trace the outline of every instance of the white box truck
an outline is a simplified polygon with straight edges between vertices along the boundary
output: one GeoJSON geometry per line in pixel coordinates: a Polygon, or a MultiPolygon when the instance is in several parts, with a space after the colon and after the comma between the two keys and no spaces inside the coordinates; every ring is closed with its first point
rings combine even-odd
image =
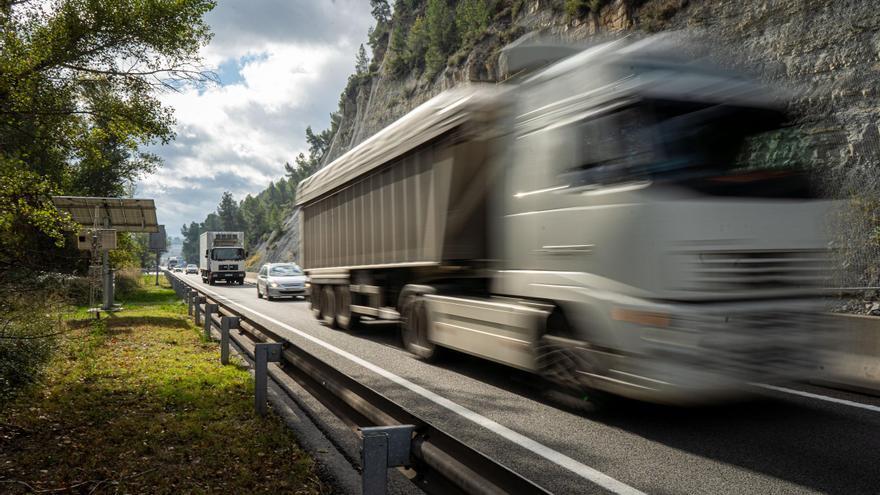
{"type": "Polygon", "coordinates": [[[203,281],[212,285],[219,280],[224,280],[227,284],[236,283],[242,286],[245,278],[244,261],[247,256],[243,243],[244,239],[243,232],[203,232],[200,237],[200,273],[203,281]]]}

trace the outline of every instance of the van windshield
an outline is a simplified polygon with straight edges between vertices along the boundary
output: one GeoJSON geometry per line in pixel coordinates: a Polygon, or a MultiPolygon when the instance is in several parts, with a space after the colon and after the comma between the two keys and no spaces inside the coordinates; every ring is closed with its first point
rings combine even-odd
{"type": "Polygon", "coordinates": [[[218,261],[231,261],[242,260],[244,257],[244,252],[242,248],[215,248],[213,251],[213,260],[218,261]]]}

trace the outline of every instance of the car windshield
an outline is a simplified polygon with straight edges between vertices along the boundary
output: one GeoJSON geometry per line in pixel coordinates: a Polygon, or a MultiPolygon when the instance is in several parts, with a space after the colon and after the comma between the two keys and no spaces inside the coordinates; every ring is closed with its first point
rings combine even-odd
{"type": "Polygon", "coordinates": [[[296,265],[291,264],[289,265],[278,265],[270,267],[269,276],[294,276],[303,274],[302,270],[296,265]]]}
{"type": "Polygon", "coordinates": [[[188,266],[187,264],[187,268],[195,268],[197,267],[193,264],[189,264],[188,266]]]}
{"type": "Polygon", "coordinates": [[[243,249],[239,248],[215,248],[213,251],[213,259],[217,261],[237,260],[241,260],[244,258],[243,253],[243,249]]]}

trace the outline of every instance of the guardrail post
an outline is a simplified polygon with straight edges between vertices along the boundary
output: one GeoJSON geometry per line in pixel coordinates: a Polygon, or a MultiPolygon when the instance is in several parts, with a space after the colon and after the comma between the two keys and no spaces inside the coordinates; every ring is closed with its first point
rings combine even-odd
{"type": "Polygon", "coordinates": [[[391,467],[404,466],[409,464],[411,443],[414,430],[414,425],[396,425],[394,426],[366,427],[361,428],[362,440],[362,447],[361,451],[363,471],[362,476],[362,495],[385,495],[387,486],[387,470],[391,467]]]}
{"type": "Polygon", "coordinates": [[[193,316],[194,312],[193,308],[196,292],[190,290],[186,290],[185,294],[185,298],[187,303],[187,312],[189,316],[193,316]]]}
{"type": "Polygon", "coordinates": [[[218,312],[218,304],[214,303],[210,304],[206,303],[205,307],[204,320],[204,331],[206,340],[211,340],[212,336],[211,333],[212,323],[212,315],[218,312]]]}
{"type": "Polygon", "coordinates": [[[196,325],[202,325],[201,314],[202,310],[201,309],[201,304],[206,302],[207,299],[206,296],[200,296],[196,295],[194,298],[194,321],[196,325]]]}
{"type": "Polygon", "coordinates": [[[255,362],[255,409],[258,415],[263,416],[267,413],[268,362],[276,362],[280,361],[283,346],[279,343],[257,343],[254,350],[255,362]]]}
{"type": "Polygon", "coordinates": [[[237,317],[221,316],[221,325],[220,356],[221,364],[225,365],[229,364],[229,355],[230,337],[229,333],[232,328],[238,328],[239,324],[239,318],[237,317]]]}

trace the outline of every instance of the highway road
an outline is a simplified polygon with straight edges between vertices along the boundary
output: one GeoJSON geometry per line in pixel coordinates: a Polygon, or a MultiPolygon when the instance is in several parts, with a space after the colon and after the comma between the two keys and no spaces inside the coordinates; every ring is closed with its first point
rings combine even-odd
{"type": "Polygon", "coordinates": [[[711,494],[746,493],[776,494],[797,493],[880,493],[880,399],[801,384],[775,389],[756,387],[752,398],[735,404],[685,409],[623,402],[610,409],[597,411],[573,407],[545,393],[540,383],[528,374],[459,354],[449,352],[438,363],[428,364],[413,357],[399,347],[395,325],[372,325],[352,333],[333,330],[314,321],[305,301],[269,301],[257,299],[254,286],[208,286],[191,274],[186,278],[322,359],[554,493],[688,493],[711,494]]]}

